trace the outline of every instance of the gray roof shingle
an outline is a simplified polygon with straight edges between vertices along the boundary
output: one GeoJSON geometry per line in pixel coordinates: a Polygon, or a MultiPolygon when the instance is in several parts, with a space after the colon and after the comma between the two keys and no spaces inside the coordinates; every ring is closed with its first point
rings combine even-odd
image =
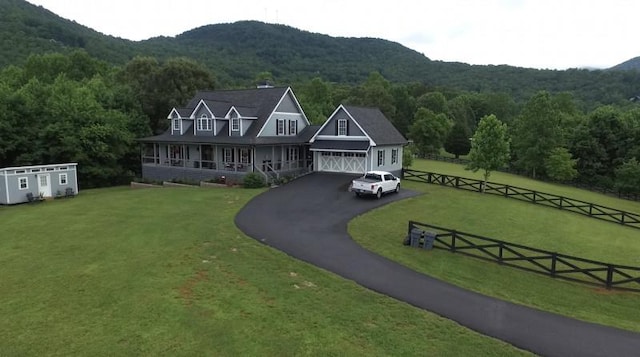
{"type": "Polygon", "coordinates": [[[378,145],[403,145],[407,143],[407,140],[401,134],[378,108],[363,107],[347,105],[343,105],[344,108],[362,128],[371,139],[378,145]]]}

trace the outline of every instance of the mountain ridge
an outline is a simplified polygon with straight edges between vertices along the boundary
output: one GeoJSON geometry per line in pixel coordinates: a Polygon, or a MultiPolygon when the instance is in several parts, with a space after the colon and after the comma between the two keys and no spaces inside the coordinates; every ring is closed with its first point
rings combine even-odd
{"type": "Polygon", "coordinates": [[[640,75],[634,71],[614,71],[577,69],[561,70],[546,70],[500,65],[472,65],[465,63],[434,60],[397,42],[373,38],[336,37],[297,29],[290,26],[251,21],[206,25],[189,30],[173,37],[160,36],[140,41],[133,41],[105,35],[81,24],[63,18],[40,6],[33,5],[23,0],[0,0],[0,67],[24,62],[29,55],[58,51],[62,53],[82,48],[92,56],[116,65],[122,65],[136,56],[151,56],[163,60],[172,57],[188,57],[200,62],[212,70],[223,87],[244,86],[254,81],[257,74],[268,71],[281,83],[299,83],[318,76],[330,82],[346,84],[360,84],[375,70],[392,82],[419,82],[435,88],[444,87],[457,90],[501,92],[509,93],[516,98],[526,98],[541,89],[557,92],[566,91],[576,92],[582,100],[607,103],[628,98],[640,92],[640,75]]]}

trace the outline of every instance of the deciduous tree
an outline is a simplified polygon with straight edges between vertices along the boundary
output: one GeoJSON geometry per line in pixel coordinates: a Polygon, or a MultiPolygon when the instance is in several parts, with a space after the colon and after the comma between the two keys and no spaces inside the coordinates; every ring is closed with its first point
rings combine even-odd
{"type": "Polygon", "coordinates": [[[476,131],[473,136],[469,156],[470,161],[466,168],[475,172],[479,170],[483,170],[483,176],[484,180],[483,191],[491,172],[501,168],[509,161],[510,151],[510,141],[507,135],[507,125],[503,123],[493,115],[489,115],[482,118],[479,123],[476,131]]]}

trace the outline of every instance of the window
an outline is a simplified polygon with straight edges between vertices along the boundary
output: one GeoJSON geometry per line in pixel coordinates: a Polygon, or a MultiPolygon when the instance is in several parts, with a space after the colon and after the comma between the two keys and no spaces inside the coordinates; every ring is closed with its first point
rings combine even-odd
{"type": "Polygon", "coordinates": [[[173,130],[178,131],[180,130],[180,123],[179,119],[174,119],[173,122],[173,130]]]}
{"type": "Polygon", "coordinates": [[[200,131],[210,131],[212,130],[211,119],[206,116],[208,115],[204,114],[198,119],[197,124],[197,130],[200,131]]]}
{"type": "Polygon", "coordinates": [[[398,161],[398,149],[392,149],[391,156],[391,164],[396,164],[398,161]]]}
{"type": "Polygon", "coordinates": [[[226,163],[230,163],[234,162],[233,152],[233,148],[223,148],[223,161],[226,163]]]}
{"type": "Polygon", "coordinates": [[[239,149],[240,163],[245,164],[249,164],[250,162],[250,154],[249,149],[245,148],[241,148],[243,149],[239,149]]]}
{"type": "Polygon", "coordinates": [[[299,159],[299,152],[298,147],[291,147],[287,150],[286,155],[287,162],[288,161],[298,161],[299,159]]]}
{"type": "Polygon", "coordinates": [[[239,131],[239,118],[232,118],[231,121],[231,130],[234,131],[239,131]]]}
{"type": "Polygon", "coordinates": [[[65,173],[59,175],[59,184],[62,185],[67,185],[67,174],[65,173]]]}
{"type": "Polygon", "coordinates": [[[337,124],[337,135],[340,136],[346,136],[347,134],[347,120],[345,119],[338,119],[337,124]]]}
{"type": "Polygon", "coordinates": [[[19,179],[18,177],[19,184],[19,188],[20,190],[24,190],[28,189],[28,181],[27,177],[20,177],[19,179]]]}
{"type": "Polygon", "coordinates": [[[31,169],[32,174],[33,173],[36,173],[42,171],[39,169],[31,169]]]}
{"type": "Polygon", "coordinates": [[[27,171],[25,170],[16,170],[15,173],[18,174],[23,174],[27,171]]]}
{"type": "Polygon", "coordinates": [[[382,150],[378,151],[378,166],[384,166],[385,162],[385,150],[382,150]]]}
{"type": "Polygon", "coordinates": [[[276,120],[277,130],[277,135],[284,135],[285,133],[285,121],[282,119],[278,119],[276,120]]]}
{"type": "Polygon", "coordinates": [[[295,120],[289,120],[289,135],[296,135],[297,133],[297,121],[295,120]]]}

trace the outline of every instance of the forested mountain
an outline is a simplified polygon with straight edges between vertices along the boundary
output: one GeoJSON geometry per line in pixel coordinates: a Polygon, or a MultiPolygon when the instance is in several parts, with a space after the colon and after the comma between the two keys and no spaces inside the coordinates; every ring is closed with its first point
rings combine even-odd
{"type": "Polygon", "coordinates": [[[617,65],[609,69],[612,70],[634,70],[639,71],[640,69],[640,56],[638,56],[617,65]]]}
{"type": "Polygon", "coordinates": [[[175,37],[159,37],[137,42],[106,36],[79,24],[61,18],[49,11],[20,0],[0,0],[0,67],[22,63],[29,55],[54,51],[64,52],[80,48],[85,50],[92,56],[120,66],[137,55],[152,56],[162,60],[172,57],[185,56],[204,64],[216,75],[219,86],[245,86],[253,82],[258,73],[270,72],[280,84],[299,83],[315,77],[334,83],[355,84],[363,82],[372,71],[380,72],[386,79],[396,83],[420,82],[430,87],[469,91],[507,93],[519,102],[525,100],[539,90],[554,92],[570,91],[579,100],[591,107],[601,104],[620,103],[640,93],[640,73],[633,71],[594,71],[575,69],[565,71],[529,69],[509,66],[481,66],[430,60],[424,55],[393,42],[369,38],[338,38],[298,30],[287,26],[248,21],[200,27],[175,37]]]}

